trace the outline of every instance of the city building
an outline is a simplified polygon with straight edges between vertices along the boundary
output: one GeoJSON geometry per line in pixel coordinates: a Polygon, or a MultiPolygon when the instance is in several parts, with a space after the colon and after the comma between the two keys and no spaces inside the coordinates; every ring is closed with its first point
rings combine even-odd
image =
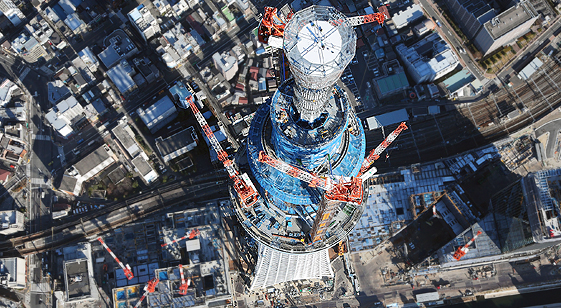
{"type": "Polygon", "coordinates": [[[11,178],[12,174],[12,172],[8,170],[2,169],[0,169],[0,184],[1,184],[5,185],[7,181],[11,178]]]}
{"type": "Polygon", "coordinates": [[[165,96],[159,100],[155,103],[146,109],[138,108],[137,112],[139,116],[152,134],[156,132],[172,121],[177,117],[178,113],[176,108],[172,100],[167,96],[165,96]]]}
{"type": "Polygon", "coordinates": [[[392,19],[396,28],[400,29],[419,19],[423,18],[424,16],[422,8],[417,4],[413,4],[405,9],[404,11],[400,11],[392,15],[392,19]]]}
{"type": "Polygon", "coordinates": [[[529,2],[523,1],[484,23],[481,29],[475,37],[475,44],[484,55],[488,55],[499,48],[514,43],[520,37],[528,32],[540,15],[529,2]]]}
{"type": "Polygon", "coordinates": [[[41,18],[36,16],[27,23],[25,27],[29,33],[35,37],[40,44],[47,44],[49,40],[54,33],[53,29],[50,26],[47,21],[41,18]]]}
{"type": "Polygon", "coordinates": [[[1,0],[0,3],[0,11],[3,15],[7,17],[14,26],[18,26],[24,19],[25,21],[25,16],[17,6],[10,0],[1,0]]]}
{"type": "Polygon", "coordinates": [[[163,160],[167,163],[172,160],[190,151],[195,148],[198,144],[198,139],[197,135],[193,126],[191,126],[174,134],[164,139],[161,137],[155,138],[156,146],[163,160]]]}
{"type": "Polygon", "coordinates": [[[236,57],[228,53],[224,53],[220,54],[218,52],[212,55],[213,62],[216,68],[223,74],[224,78],[228,81],[232,80],[238,72],[238,63],[236,57]]]}
{"type": "Polygon", "coordinates": [[[23,57],[30,56],[36,59],[46,54],[46,51],[40,43],[34,37],[27,34],[27,30],[25,30],[20,33],[20,35],[14,39],[11,43],[11,49],[19,55],[23,57]]]}
{"type": "Polygon", "coordinates": [[[15,210],[8,210],[6,211],[0,211],[0,234],[7,235],[23,231],[25,230],[25,215],[19,211],[15,210]]]}
{"type": "Polygon", "coordinates": [[[87,47],[82,50],[78,52],[78,55],[86,65],[91,72],[94,73],[96,72],[98,67],[99,67],[99,63],[97,59],[89,47],[87,47]]]}
{"type": "Polygon", "coordinates": [[[52,127],[52,128],[56,130],[59,135],[65,138],[67,138],[72,135],[74,131],[73,127],[83,119],[84,119],[84,109],[78,102],[74,96],[71,96],[66,99],[60,102],[54,107],[49,110],[45,117],[52,127]]]}
{"type": "Polygon", "coordinates": [[[153,169],[148,161],[149,159],[147,155],[143,151],[138,156],[131,160],[135,168],[137,173],[139,174],[146,184],[150,184],[158,178],[158,173],[153,169]]]}
{"type": "MultiPolygon", "coordinates": [[[[295,13],[285,27],[283,48],[288,60],[293,77],[281,84],[273,95],[270,104],[262,104],[253,117],[247,140],[247,159],[251,172],[240,176],[254,191],[263,192],[253,205],[245,206],[234,188],[230,189],[235,214],[248,234],[259,243],[258,264],[253,286],[258,289],[270,283],[279,283],[291,279],[314,279],[321,275],[332,276],[326,250],[342,241],[351,232],[364,209],[362,201],[350,203],[335,196],[330,197],[324,189],[310,187],[303,181],[272,166],[283,162],[321,175],[330,173],[337,176],[357,177],[364,159],[366,142],[362,126],[354,114],[347,94],[335,84],[356,53],[356,32],[348,24],[336,22],[347,17],[332,7],[311,6],[295,13]],[[263,152],[275,157],[276,163],[263,163],[263,152]],[[323,36],[323,41],[314,40],[313,36],[323,36]],[[320,26],[310,28],[310,22],[320,26]]],[[[221,54],[215,54],[216,60],[221,60],[221,54]]]]}
{"type": "Polygon", "coordinates": [[[55,79],[57,80],[47,82],[48,94],[48,99],[50,103],[54,106],[63,99],[67,98],[71,93],[69,89],[65,84],[64,82],[58,79],[55,79]]]}
{"type": "Polygon", "coordinates": [[[518,73],[518,77],[522,80],[528,80],[543,64],[543,63],[537,56],[518,73]]]}
{"type": "Polygon", "coordinates": [[[22,93],[18,86],[13,82],[10,80],[6,78],[0,83],[0,107],[3,107],[11,101],[12,97],[20,93],[22,93]]]}
{"type": "Polygon", "coordinates": [[[409,74],[415,83],[431,82],[453,71],[458,66],[459,61],[455,53],[446,42],[442,38],[439,33],[432,33],[409,47],[403,44],[396,45],[396,50],[404,64],[409,74]]]}
{"type": "Polygon", "coordinates": [[[117,126],[111,130],[113,134],[119,142],[119,143],[122,148],[131,158],[135,157],[142,151],[135,140],[135,136],[134,133],[130,127],[125,121],[121,120],[117,126]]]}
{"type": "Polygon", "coordinates": [[[121,94],[125,95],[131,92],[137,88],[136,84],[131,76],[132,73],[134,73],[134,69],[125,60],[119,64],[108,70],[106,74],[117,88],[121,94]]]}
{"type": "Polygon", "coordinates": [[[397,93],[400,93],[409,88],[409,84],[405,72],[401,71],[395,74],[380,78],[374,80],[375,89],[377,94],[379,98],[387,97],[397,93]]]}
{"type": "Polygon", "coordinates": [[[139,51],[135,44],[131,40],[125,32],[121,29],[117,29],[107,36],[104,40],[104,45],[107,46],[105,50],[98,54],[98,57],[108,70],[109,69],[121,61],[121,60],[128,59],[137,54],[139,51]]]}
{"type": "Polygon", "coordinates": [[[199,53],[201,49],[200,46],[205,43],[201,36],[194,30],[189,31],[191,32],[186,32],[181,23],[177,23],[169,30],[163,34],[161,39],[163,44],[161,45],[168,44],[172,48],[173,48],[180,58],[182,62],[183,61],[193,54],[199,53]]]}
{"type": "Polygon", "coordinates": [[[561,196],[561,168],[552,170],[544,170],[529,174],[496,193],[490,200],[489,213],[480,220],[441,248],[438,252],[438,260],[442,268],[451,268],[499,262],[511,262],[517,260],[526,260],[537,255],[545,249],[561,243],[561,231],[559,217],[553,214],[561,196]],[[451,256],[458,245],[463,245],[478,233],[478,230],[482,232],[470,247],[468,252],[458,261],[451,256]]]}
{"type": "Polygon", "coordinates": [[[480,81],[475,78],[468,69],[464,69],[459,72],[448,78],[442,82],[442,84],[446,92],[449,97],[458,97],[473,96],[481,92],[483,87],[480,81]]]}
{"type": "Polygon", "coordinates": [[[161,29],[156,19],[151,13],[149,9],[142,4],[126,14],[131,22],[138,31],[143,39],[147,41],[155,35],[160,33],[161,29]]]}
{"type": "Polygon", "coordinates": [[[79,17],[76,13],[73,13],[68,15],[64,21],[64,22],[72,32],[76,35],[82,34],[82,33],[86,32],[87,28],[87,26],[79,17]]]}
{"type": "Polygon", "coordinates": [[[84,242],[77,245],[61,248],[64,256],[63,266],[64,282],[65,288],[63,302],[70,304],[78,304],[87,301],[94,301],[99,298],[99,294],[94,276],[94,271],[92,261],[91,243],[84,242]]]}
{"type": "Polygon", "coordinates": [[[16,257],[10,258],[4,258],[0,259],[0,284],[9,288],[18,289],[22,289],[26,287],[26,261],[24,258],[16,257]]]}
{"type": "Polygon", "coordinates": [[[462,30],[462,32],[470,39],[474,39],[485,23],[489,21],[496,16],[495,10],[484,0],[446,0],[447,7],[449,8],[452,15],[462,30]]]}
{"type": "Polygon", "coordinates": [[[105,144],[98,148],[67,169],[64,174],[62,181],[54,186],[59,190],[69,194],[78,196],[82,190],[82,186],[83,182],[87,181],[111,165],[116,161],[114,152],[105,144]]]}
{"type": "Polygon", "coordinates": [[[13,137],[8,134],[0,134],[0,158],[8,161],[11,163],[18,163],[22,162],[27,152],[26,147],[26,143],[22,141],[22,139],[13,137]]]}
{"type": "Polygon", "coordinates": [[[434,30],[436,27],[435,23],[431,20],[429,19],[425,19],[424,21],[420,23],[413,27],[413,30],[415,34],[419,37],[434,30]]]}

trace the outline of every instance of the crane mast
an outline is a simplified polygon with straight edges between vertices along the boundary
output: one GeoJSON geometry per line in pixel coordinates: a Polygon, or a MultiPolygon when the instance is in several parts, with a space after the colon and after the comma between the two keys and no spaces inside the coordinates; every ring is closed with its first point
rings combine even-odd
{"type": "Polygon", "coordinates": [[[408,129],[408,128],[405,122],[402,122],[393,132],[389,134],[385,140],[369,153],[369,154],[365,159],[362,164],[361,169],[358,175],[360,176],[365,173],[372,164],[379,158],[381,153],[399,136],[402,131],[408,129]]]}
{"type": "Polygon", "coordinates": [[[155,290],[155,288],[159,282],[159,278],[155,277],[151,279],[144,288],[144,293],[137,303],[134,307],[134,308],[138,308],[149,293],[153,293],[155,290]]]}
{"type": "Polygon", "coordinates": [[[106,244],[101,237],[98,237],[98,240],[110,254],[123,270],[125,275],[129,281],[130,280],[135,277],[134,276],[130,267],[127,263],[126,267],[117,257],[112,251],[106,244]]]}
{"type": "MultiPolygon", "coordinates": [[[[289,14],[283,21],[277,14],[277,8],[271,7],[265,7],[263,16],[258,27],[258,40],[264,44],[268,44],[269,38],[271,36],[281,38],[283,38],[286,25],[293,15],[289,14]]],[[[348,17],[345,19],[334,20],[332,23],[336,26],[341,24],[346,21],[349,25],[353,27],[368,23],[376,22],[381,25],[383,24],[385,20],[390,18],[388,10],[386,6],[382,6],[377,9],[380,12],[371,14],[358,16],[348,17]]]]}
{"type": "Polygon", "coordinates": [[[483,231],[478,231],[474,237],[467,243],[463,246],[460,246],[453,255],[453,258],[457,260],[458,261],[469,251],[469,247],[482,232],[483,231]]]}
{"type": "Polygon", "coordinates": [[[186,295],[187,293],[188,288],[191,281],[191,279],[187,279],[189,280],[186,282],[184,276],[183,268],[182,264],[179,264],[180,273],[181,279],[181,284],[179,288],[179,294],[182,295],[186,295]]]}
{"type": "Polygon", "coordinates": [[[211,144],[213,149],[217,154],[218,158],[223,164],[227,171],[229,176],[234,182],[233,188],[237,193],[243,206],[247,208],[253,206],[258,200],[259,196],[257,192],[241,177],[236,169],[233,161],[228,158],[228,154],[225,152],[213,133],[204,117],[200,112],[194,101],[193,96],[191,95],[185,98],[185,102],[190,106],[195,117],[202,129],[211,144]]]}
{"type": "Polygon", "coordinates": [[[200,235],[200,231],[197,229],[193,229],[189,234],[182,237],[174,240],[169,243],[167,243],[161,244],[161,247],[166,247],[164,246],[170,245],[187,238],[192,239],[196,236],[200,235]]]}

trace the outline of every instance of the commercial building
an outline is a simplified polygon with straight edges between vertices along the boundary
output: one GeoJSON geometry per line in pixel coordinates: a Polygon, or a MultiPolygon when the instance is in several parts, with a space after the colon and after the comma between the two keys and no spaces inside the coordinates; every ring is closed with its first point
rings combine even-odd
{"type": "Polygon", "coordinates": [[[134,71],[134,69],[125,61],[119,64],[112,68],[107,71],[107,75],[113,83],[117,88],[121,94],[125,95],[131,92],[138,87],[131,76],[134,71]]]}
{"type": "Polygon", "coordinates": [[[135,157],[142,151],[135,140],[135,136],[134,133],[128,124],[124,121],[120,121],[119,125],[112,129],[112,134],[116,137],[124,151],[126,151],[131,159],[135,157]]]}
{"type": "Polygon", "coordinates": [[[99,298],[99,294],[95,280],[92,259],[91,244],[86,242],[76,245],[62,248],[64,259],[63,263],[64,283],[65,288],[63,302],[70,304],[78,304],[87,301],[94,301],[99,298]]]}
{"type": "Polygon", "coordinates": [[[15,138],[7,134],[0,134],[0,158],[8,161],[11,163],[20,163],[24,158],[27,152],[26,148],[26,144],[23,140],[23,138],[15,138]]]}
{"type": "Polygon", "coordinates": [[[217,52],[212,56],[213,62],[216,68],[223,74],[224,78],[228,81],[232,80],[238,72],[238,63],[236,57],[225,52],[221,54],[217,52]]]}
{"type": "Polygon", "coordinates": [[[457,56],[447,43],[442,38],[439,33],[432,33],[423,39],[408,47],[403,44],[396,45],[396,50],[411,77],[415,83],[431,82],[453,71],[459,63],[457,56]]]}
{"type": "Polygon", "coordinates": [[[22,289],[26,287],[26,262],[24,258],[14,257],[10,258],[4,258],[0,259],[0,284],[9,288],[18,289],[22,289]]]}
{"type": "Polygon", "coordinates": [[[79,196],[82,189],[83,182],[87,181],[115,162],[115,155],[111,149],[105,144],[86,156],[66,170],[63,177],[62,182],[54,186],[59,190],[69,194],[79,196]]]}
{"type": "Polygon", "coordinates": [[[487,1],[483,0],[446,0],[446,3],[449,8],[452,15],[468,39],[474,39],[484,24],[496,16],[494,9],[489,5],[487,1]]]}
{"type": "Polygon", "coordinates": [[[99,67],[99,63],[97,59],[89,47],[87,47],[82,50],[78,52],[78,55],[86,65],[91,72],[94,73],[96,72],[98,67],[99,67]]]}
{"type": "Polygon", "coordinates": [[[423,11],[421,7],[417,4],[413,4],[405,9],[404,11],[400,11],[396,13],[391,17],[397,29],[400,29],[415,21],[424,17],[423,11]]]}
{"type": "Polygon", "coordinates": [[[529,2],[523,1],[508,9],[504,12],[484,23],[482,28],[475,37],[475,44],[484,55],[487,55],[499,48],[513,43],[521,36],[527,33],[538,18],[539,14],[529,2]]]}
{"type": "Polygon", "coordinates": [[[59,135],[65,138],[67,138],[73,134],[74,132],[73,126],[79,122],[84,118],[84,111],[82,107],[78,102],[74,96],[71,96],[66,99],[60,102],[54,107],[49,110],[45,117],[52,127],[52,128],[56,130],[59,135]]]}
{"type": "Polygon", "coordinates": [[[87,28],[87,26],[79,17],[76,13],[73,13],[68,15],[64,21],[64,22],[72,32],[76,35],[82,34],[82,33],[86,32],[87,28]]]}
{"type": "Polygon", "coordinates": [[[66,98],[71,93],[67,86],[65,85],[63,81],[56,79],[55,81],[51,81],[47,83],[48,91],[48,98],[49,102],[53,105],[55,105],[62,99],[66,98]]]}
{"type": "Polygon", "coordinates": [[[172,121],[177,117],[177,110],[172,100],[166,95],[151,106],[146,109],[138,108],[137,112],[139,116],[152,134],[156,132],[172,121]]]}
{"type": "Polygon", "coordinates": [[[18,26],[24,19],[25,21],[25,16],[17,6],[10,0],[1,0],[0,3],[0,11],[3,15],[7,17],[14,26],[18,26]]]}
{"type": "Polygon", "coordinates": [[[155,17],[151,13],[149,9],[142,4],[126,14],[131,22],[138,31],[143,39],[147,41],[155,35],[160,33],[160,27],[155,17]]]}
{"type": "Polygon", "coordinates": [[[195,148],[198,144],[198,138],[193,125],[164,139],[161,137],[156,138],[155,142],[159,152],[162,158],[166,163],[182,155],[183,154],[188,152],[195,148]]]}
{"type": "Polygon", "coordinates": [[[13,210],[9,210],[7,211],[0,211],[0,234],[5,235],[14,234],[12,233],[20,232],[25,230],[24,214],[19,211],[13,210]]]}
{"type": "Polygon", "coordinates": [[[0,107],[3,107],[11,101],[12,97],[18,94],[18,93],[22,93],[18,86],[13,82],[10,80],[6,78],[0,83],[0,107]]]}
{"type": "Polygon", "coordinates": [[[117,29],[107,36],[104,40],[104,45],[108,47],[97,55],[106,68],[110,68],[121,61],[121,60],[128,59],[137,54],[139,51],[135,44],[131,40],[125,32],[121,29],[117,29]]]}

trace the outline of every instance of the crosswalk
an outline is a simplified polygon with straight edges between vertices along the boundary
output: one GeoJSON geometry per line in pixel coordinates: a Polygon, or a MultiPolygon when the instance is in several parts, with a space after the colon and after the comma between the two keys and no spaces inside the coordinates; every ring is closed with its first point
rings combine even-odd
{"type": "Polygon", "coordinates": [[[41,140],[50,141],[51,139],[52,138],[48,135],[37,135],[33,134],[32,137],[33,140],[41,140]]]}
{"type": "Polygon", "coordinates": [[[26,67],[24,71],[19,75],[18,79],[21,81],[23,81],[27,75],[28,75],[31,70],[29,67],[26,67]]]}
{"type": "Polygon", "coordinates": [[[50,187],[51,185],[51,181],[49,178],[46,183],[44,179],[45,178],[31,178],[31,184],[39,185],[44,186],[50,187]]]}
{"type": "Polygon", "coordinates": [[[59,153],[59,157],[61,162],[61,165],[65,166],[65,159],[64,150],[62,146],[58,146],[60,147],[57,147],[59,153]]]}

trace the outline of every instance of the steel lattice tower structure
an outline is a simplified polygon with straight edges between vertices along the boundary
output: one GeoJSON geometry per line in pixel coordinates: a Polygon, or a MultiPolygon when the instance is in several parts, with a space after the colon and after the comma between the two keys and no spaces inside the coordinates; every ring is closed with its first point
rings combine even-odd
{"type": "Polygon", "coordinates": [[[310,278],[332,274],[326,250],[344,240],[362,215],[363,209],[362,204],[326,200],[325,192],[259,161],[259,155],[261,151],[274,158],[320,176],[335,176],[354,177],[359,173],[365,153],[365,137],[362,125],[354,113],[347,94],[335,83],[354,56],[356,47],[356,34],[352,26],[345,16],[332,7],[311,6],[294,14],[284,29],[283,50],[288,59],[292,77],[281,84],[269,102],[261,106],[254,115],[247,140],[247,148],[237,157],[246,156],[250,171],[247,175],[261,196],[260,200],[252,207],[244,207],[233,197],[235,213],[247,232],[260,243],[259,260],[253,287],[260,287],[285,280],[310,278]],[[313,240],[311,235],[318,227],[320,219],[327,214],[331,217],[320,240],[313,240]],[[305,267],[306,273],[289,273],[305,267]]]}

